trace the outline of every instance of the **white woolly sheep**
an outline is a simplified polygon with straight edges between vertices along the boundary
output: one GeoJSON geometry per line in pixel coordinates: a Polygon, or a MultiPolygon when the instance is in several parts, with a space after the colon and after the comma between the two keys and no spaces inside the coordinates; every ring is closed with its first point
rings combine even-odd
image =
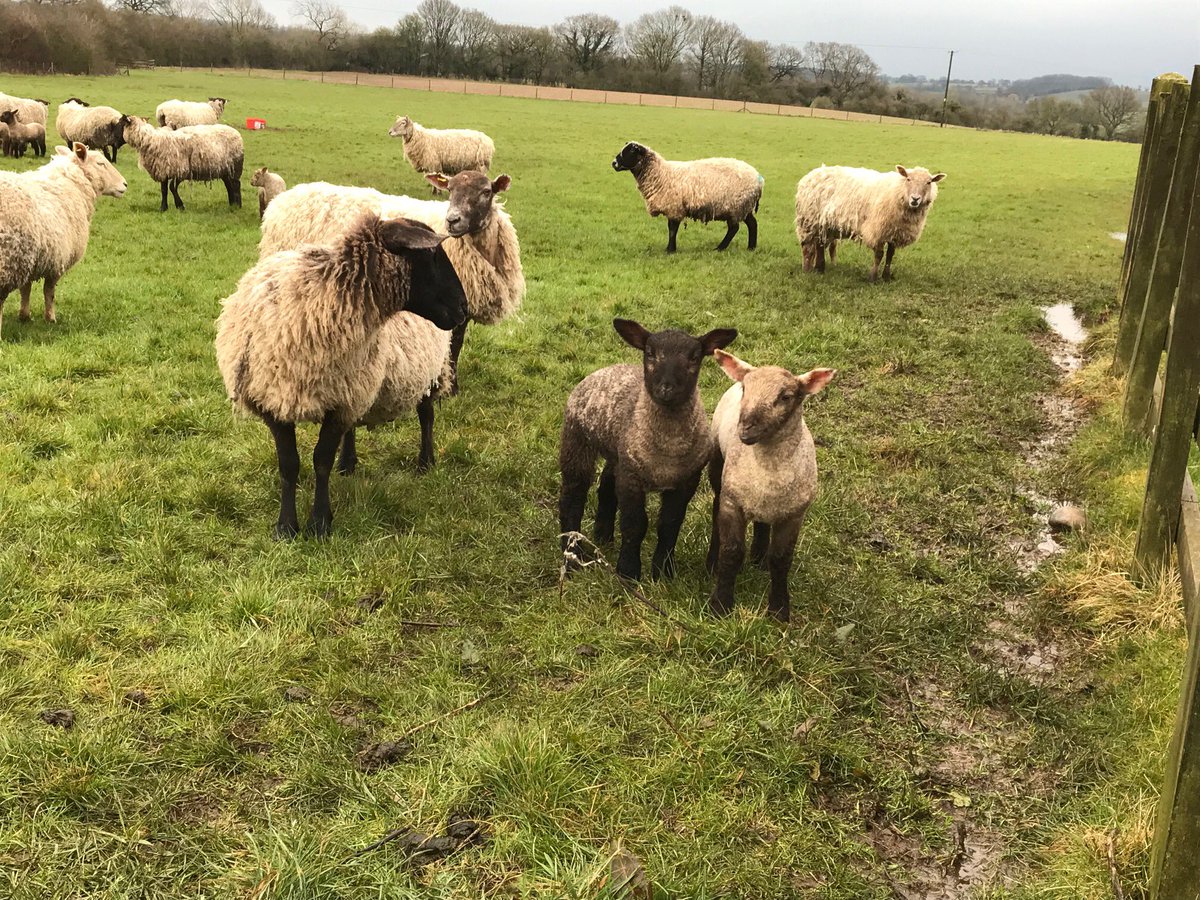
{"type": "Polygon", "coordinates": [[[637,581],[642,574],[641,547],[647,531],[646,494],[662,491],[657,543],[652,560],[652,576],[669,578],[675,575],[674,549],[685,514],[711,450],[708,420],[697,386],[702,360],[737,337],[735,329],[715,329],[698,338],[677,329],[651,333],[636,321],[615,318],[613,325],[623,340],[643,353],[643,365],[611,365],[587,376],[572,390],[566,405],[560,441],[560,532],[564,553],[570,548],[568,533],[579,531],[598,456],[606,460],[599,483],[594,540],[599,545],[612,540],[616,516],[620,512],[621,545],[616,570],[621,577],[637,581]]]}
{"type": "Polygon", "coordinates": [[[120,197],[126,192],[126,181],[106,159],[77,142],[71,149],[59,145],[50,161],[36,170],[22,173],[0,172],[0,208],[3,212],[3,221],[0,225],[0,312],[9,293],[18,288],[21,292],[20,319],[30,319],[30,294],[34,281],[43,280],[45,320],[56,322],[55,295],[57,283],[66,272],[83,258],[88,245],[89,229],[97,198],[102,195],[120,197]]]}
{"type": "Polygon", "coordinates": [[[176,129],[189,126],[218,124],[227,101],[219,97],[210,97],[207,102],[197,102],[174,99],[160,103],[156,109],[155,119],[158,126],[176,129]]]}
{"type": "MultiPolygon", "coordinates": [[[[493,325],[517,311],[526,290],[518,238],[509,216],[495,200],[512,182],[506,174],[490,181],[485,174],[469,171],[447,178],[443,175],[428,176],[430,182],[450,192],[449,201],[421,200],[405,196],[387,195],[369,188],[339,186],[321,182],[299,185],[281,194],[271,203],[263,217],[259,256],[307,242],[324,242],[341,235],[366,210],[386,217],[402,216],[420,221],[457,239],[443,245],[467,293],[470,321],[493,325]]],[[[456,330],[452,344],[453,373],[450,393],[457,393],[457,362],[466,331],[466,323],[456,330]]]]}
{"type": "Polygon", "coordinates": [[[244,274],[233,295],[225,299],[217,324],[216,357],[227,393],[235,408],[261,418],[274,436],[281,481],[280,512],[274,533],[277,538],[293,538],[299,531],[295,502],[299,463],[294,425],[300,422],[321,423],[313,458],[317,486],[307,531],[317,537],[327,536],[331,523],[328,481],[342,436],[370,411],[386,378],[388,357],[381,345],[381,332],[387,321],[404,308],[446,330],[455,327],[465,315],[465,294],[440,244],[446,239],[422,224],[404,219],[385,220],[368,213],[343,238],[327,246],[312,245],[268,255],[244,274]]]}
{"type": "Polygon", "coordinates": [[[4,125],[6,133],[0,140],[6,147],[5,152],[15,157],[22,157],[28,145],[33,147],[35,156],[42,157],[46,156],[46,139],[44,126],[36,123],[24,123],[19,120],[19,113],[14,110],[6,110],[0,114],[0,124],[4,125]]]}
{"type": "Polygon", "coordinates": [[[19,115],[20,120],[28,124],[39,124],[45,127],[48,121],[48,110],[49,102],[42,99],[16,97],[0,92],[0,112],[15,110],[19,115]]]}
{"type": "Polygon", "coordinates": [[[711,432],[714,446],[708,474],[714,492],[712,530],[707,568],[717,576],[709,607],[718,616],[730,613],[734,605],[734,583],[744,560],[746,524],[754,522],[753,563],[766,565],[770,573],[769,614],[783,622],[791,616],[788,578],[798,537],[806,512],[816,493],[817,471],[814,443],[803,417],[803,399],[822,390],[836,373],[824,367],[798,376],[776,366],[754,367],[719,349],[714,355],[734,384],[724,393],[714,413],[711,432]]]}
{"type": "Polygon", "coordinates": [[[653,150],[635,142],[629,142],[612,161],[614,171],[631,171],[651,216],[667,216],[669,237],[666,252],[676,252],[678,227],[685,218],[705,223],[717,220],[726,222],[727,233],[716,249],[723,252],[728,246],[744,221],[748,232],[748,249],[755,250],[757,242],[757,213],[765,180],[752,166],[740,160],[728,158],[710,158],[683,162],[666,160],[653,150]]]}
{"type": "Polygon", "coordinates": [[[494,143],[490,137],[480,131],[464,129],[431,129],[423,127],[406,116],[399,116],[389,131],[389,136],[402,138],[404,156],[416,171],[425,175],[435,174],[452,175],[472,170],[486,173],[490,168],[495,151],[494,143]]]}
{"type": "Polygon", "coordinates": [[[267,207],[275,197],[287,190],[286,184],[283,178],[277,174],[269,171],[267,167],[261,167],[253,173],[250,184],[258,189],[259,205],[259,216],[260,222],[267,207]]]}
{"type": "Polygon", "coordinates": [[[73,97],[59,105],[56,116],[55,127],[65,141],[82,143],[92,149],[101,150],[107,159],[115,163],[117,159],[117,152],[124,142],[121,123],[122,114],[114,108],[106,106],[93,107],[78,98],[73,97]]]}
{"type": "Polygon", "coordinates": [[[882,277],[885,281],[892,278],[891,265],[895,250],[915,243],[922,234],[929,209],[937,198],[937,183],[946,177],[944,173],[933,175],[927,169],[919,167],[907,169],[899,164],[894,171],[881,172],[869,169],[838,166],[822,166],[807,173],[797,184],[795,228],[802,249],[804,271],[825,272],[824,249],[842,238],[859,241],[875,253],[870,276],[872,283],[878,279],[880,263],[884,262],[882,277]]]}
{"type": "Polygon", "coordinates": [[[229,206],[241,208],[241,177],[244,158],[244,148],[241,136],[235,129],[224,125],[187,126],[179,129],[155,128],[138,116],[126,116],[121,119],[125,141],[137,150],[139,166],[161,185],[161,211],[166,211],[168,189],[173,196],[176,208],[182,211],[185,207],[178,191],[180,183],[184,181],[204,182],[220,180],[226,185],[229,206]]]}

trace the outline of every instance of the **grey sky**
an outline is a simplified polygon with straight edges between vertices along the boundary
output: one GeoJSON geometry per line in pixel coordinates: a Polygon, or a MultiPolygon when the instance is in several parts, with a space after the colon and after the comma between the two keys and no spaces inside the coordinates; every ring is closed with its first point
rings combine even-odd
{"type": "MultiPolygon", "coordinates": [[[[890,3],[867,0],[837,0],[831,3],[736,3],[729,0],[686,0],[679,4],[698,14],[709,14],[734,21],[752,38],[801,44],[809,40],[837,40],[864,46],[888,75],[912,73],[936,76],[945,72],[948,48],[956,49],[955,76],[969,79],[1022,78],[1057,72],[1112,77],[1116,82],[1147,87],[1154,74],[1174,70],[1190,75],[1193,64],[1200,63],[1200,0],[1002,0],[962,0],[953,4],[934,0],[900,0],[890,3]]],[[[671,4],[629,0],[457,0],[461,6],[479,8],[501,22],[548,26],[576,12],[602,12],[626,23],[647,10],[671,4]]],[[[393,5],[384,0],[353,0],[342,5],[353,20],[368,29],[391,24],[415,8],[419,0],[393,5]]],[[[281,23],[293,22],[290,0],[262,0],[281,23]]]]}

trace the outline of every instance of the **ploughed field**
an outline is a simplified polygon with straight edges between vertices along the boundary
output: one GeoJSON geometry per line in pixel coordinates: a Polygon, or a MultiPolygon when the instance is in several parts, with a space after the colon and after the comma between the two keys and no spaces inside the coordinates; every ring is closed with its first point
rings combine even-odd
{"type": "MultiPolygon", "coordinates": [[[[0,894],[16,897],[592,897],[603,891],[618,846],[636,855],[663,896],[884,898],[947,876],[961,893],[995,878],[995,896],[1104,896],[1108,870],[1077,833],[1148,809],[1172,704],[1174,639],[1150,637],[1124,650],[1039,598],[1042,576],[1021,574],[1012,545],[1035,532],[1022,491],[1036,482],[1021,454],[1046,425],[1036,397],[1055,388],[1038,307],[1067,301],[1097,321],[1112,301],[1137,151],[1133,146],[1008,134],[424,93],[164,71],[104,79],[3,77],[0,89],[54,101],[73,96],[148,117],[161,99],[227,96],[226,124],[261,116],[269,129],[245,134],[244,208],[230,211],[221,185],[183,187],[187,211],[158,213],[159,189],[122,147],[127,196],[99,199],[87,258],[60,281],[56,324],[18,319],[16,294],[6,304],[0,369],[0,894]],[[359,436],[359,472],[334,481],[332,539],[272,542],[278,490],[274,450],[264,425],[232,417],[211,346],[220,302],[258,255],[253,169],[266,164],[293,185],[317,179],[427,196],[387,129],[401,112],[430,127],[477,127],[494,137],[529,286],[521,314],[493,328],[471,326],[460,366],[462,393],[437,408],[437,468],[417,473],[417,416],[359,436]],[[839,369],[831,387],[805,405],[822,476],[792,571],[792,625],[786,630],[764,617],[767,574],[746,567],[732,618],[706,616],[710,491],[702,484],[682,529],[676,580],[644,587],[668,618],[623,593],[610,573],[594,567],[559,585],[557,435],[569,389],[596,367],[638,359],[611,328],[615,315],[658,328],[738,328],[731,351],[752,363],[839,369]],[[792,224],[796,180],[817,164],[920,165],[948,173],[920,243],[896,254],[894,283],[868,285],[869,252],[846,243],[825,277],[805,275],[792,224]],[[648,218],[631,176],[609,165],[626,140],[640,140],[669,158],[739,156],[765,176],[757,251],[713,252],[725,226],[688,224],[668,257],[665,220],[648,218]],[[1013,602],[1030,604],[1035,631],[1074,635],[1051,677],[1007,666],[987,627],[1013,602]],[[440,836],[456,815],[485,825],[479,838],[420,854],[411,835],[352,856],[396,828],[440,836]],[[70,730],[38,718],[57,708],[75,713],[70,730]]],[[[301,428],[301,505],[311,498],[313,426],[301,428]]],[[[700,384],[709,412],[729,382],[707,361],[700,384]]],[[[31,156],[0,167],[33,169],[31,156]]]]}

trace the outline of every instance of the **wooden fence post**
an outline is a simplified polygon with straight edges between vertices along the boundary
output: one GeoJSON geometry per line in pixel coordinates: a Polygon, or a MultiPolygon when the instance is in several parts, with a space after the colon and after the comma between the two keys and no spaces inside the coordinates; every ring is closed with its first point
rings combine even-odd
{"type": "Polygon", "coordinates": [[[1185,109],[1182,104],[1173,102],[1171,93],[1160,98],[1153,145],[1147,166],[1141,213],[1134,234],[1135,245],[1131,251],[1129,272],[1125,287],[1113,367],[1115,374],[1124,374],[1131,360],[1144,307],[1154,255],[1161,234],[1166,202],[1185,109]]]}
{"type": "Polygon", "coordinates": [[[1200,157],[1200,66],[1195,88],[1189,92],[1187,86],[1176,84],[1173,89],[1171,102],[1186,110],[1176,155],[1160,234],[1153,250],[1154,257],[1145,300],[1130,361],[1124,409],[1126,424],[1147,437],[1153,428],[1153,393],[1180,274],[1183,253],[1192,206],[1196,175],[1196,162],[1200,157]]]}
{"type": "Polygon", "coordinates": [[[1159,106],[1158,96],[1152,92],[1147,108],[1144,131],[1126,235],[1121,274],[1118,286],[1118,306],[1123,304],[1125,287],[1128,279],[1128,271],[1135,242],[1135,232],[1141,216],[1146,173],[1155,139],[1159,106]]]}

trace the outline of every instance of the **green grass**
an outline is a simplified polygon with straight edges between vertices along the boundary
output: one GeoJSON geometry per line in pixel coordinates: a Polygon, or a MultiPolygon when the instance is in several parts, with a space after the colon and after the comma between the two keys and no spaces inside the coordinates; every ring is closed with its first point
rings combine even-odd
{"type": "MultiPolygon", "coordinates": [[[[88,256],[59,286],[59,324],[19,323],[10,300],[0,358],[0,891],[14,897],[594,897],[618,845],[640,856],[662,896],[884,898],[953,854],[950,816],[968,820],[968,839],[1001,846],[1003,875],[976,896],[1105,897],[1107,871],[1086,835],[1130,822],[1152,802],[1176,685],[1176,631],[1111,632],[1053,605],[1054,595],[1018,573],[1009,543],[1032,532],[1020,487],[1030,482],[1020,450],[1043,426],[1034,396],[1053,387],[1055,370],[1036,344],[1040,306],[1068,300],[1096,320],[1109,309],[1119,259],[1136,147],[1030,136],[433,94],[162,72],[115,79],[4,78],[5,91],[60,100],[74,94],[142,115],[168,97],[228,96],[227,121],[261,115],[271,130],[247,134],[246,208],[230,212],[221,187],[185,187],[186,212],[158,214],[158,189],[123,149],[128,195],[99,201],[88,256]],[[495,138],[530,287],[519,317],[467,335],[461,396],[439,407],[437,470],[418,477],[416,418],[361,436],[359,474],[335,483],[333,539],[274,544],[275,460],[266,428],[231,416],[212,355],[218,304],[256,257],[257,223],[249,170],[267,164],[293,184],[318,179],[425,195],[386,129],[400,111],[431,125],[481,127],[495,138]],[[609,325],[617,314],[657,327],[739,327],[734,353],[755,363],[837,367],[839,378],[807,411],[821,446],[822,492],[807,521],[793,576],[793,626],[784,631],[764,619],[765,575],[744,573],[737,615],[719,623],[704,617],[709,494],[701,489],[682,532],[678,580],[646,587],[671,621],[624,597],[609,576],[593,569],[558,587],[556,439],[566,393],[592,369],[633,358],[609,325]],[[849,246],[826,278],[804,277],[790,219],[795,180],[818,163],[921,164],[950,173],[921,244],[898,254],[896,283],[867,285],[867,252],[849,246]],[[610,158],[630,138],[677,158],[723,154],[748,159],[766,176],[758,252],[712,253],[722,226],[686,228],[676,257],[665,256],[666,224],[647,217],[630,175],[612,173],[610,158]],[[432,833],[457,811],[487,820],[490,842],[419,868],[393,844],[354,859],[350,855],[398,826],[432,833]],[[987,629],[1017,597],[1020,626],[1067,649],[1054,678],[1037,682],[996,662],[987,629]],[[409,756],[374,773],[355,768],[356,753],[482,697],[480,704],[412,734],[409,756]],[[64,706],[78,716],[70,732],[41,724],[38,712],[64,706]],[[312,692],[301,703],[284,700],[289,685],[312,692]],[[357,601],[382,596],[374,614],[357,601]]],[[[1044,480],[1105,507],[1104,456],[1044,480]]],[[[726,383],[710,365],[701,383],[710,410],[726,383]]],[[[1130,885],[1144,879],[1144,847],[1129,851],[1130,885]]],[[[1118,536],[1130,521],[1115,513],[1100,526],[1118,536]]]]}

